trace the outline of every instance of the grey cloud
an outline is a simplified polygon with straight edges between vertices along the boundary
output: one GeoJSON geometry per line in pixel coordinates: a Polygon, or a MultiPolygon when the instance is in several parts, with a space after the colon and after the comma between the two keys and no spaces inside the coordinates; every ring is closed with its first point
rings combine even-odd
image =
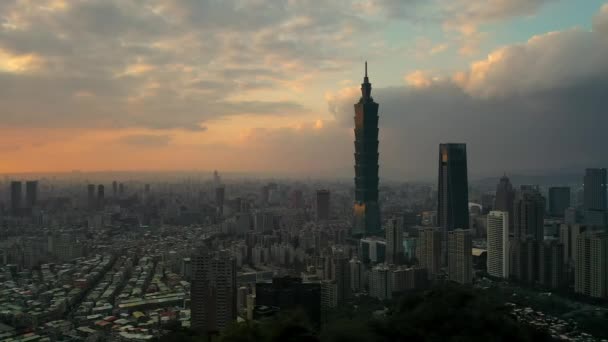
{"type": "Polygon", "coordinates": [[[36,2],[2,1],[1,21],[8,21],[15,12],[23,26],[18,31],[0,27],[0,49],[15,55],[32,54],[42,61],[41,69],[25,74],[0,74],[0,97],[4,113],[0,118],[0,124],[46,127],[126,127],[199,129],[204,122],[223,116],[243,113],[284,115],[289,112],[305,110],[301,104],[285,102],[230,102],[225,99],[235,92],[282,87],[295,78],[293,72],[281,68],[281,62],[296,65],[302,73],[320,67],[325,71],[335,70],[338,63],[348,63],[347,49],[334,34],[349,25],[355,34],[365,31],[365,21],[351,11],[351,0],[320,4],[303,1],[184,1],[96,0],[69,2],[66,8],[53,11],[39,10],[36,2]],[[150,66],[146,71],[125,74],[129,67],[138,65],[150,66]]]}
{"type": "Polygon", "coordinates": [[[168,146],[171,140],[171,136],[167,135],[138,134],[136,135],[130,135],[122,137],[117,141],[120,143],[130,145],[138,147],[146,147],[155,148],[168,146]]]}

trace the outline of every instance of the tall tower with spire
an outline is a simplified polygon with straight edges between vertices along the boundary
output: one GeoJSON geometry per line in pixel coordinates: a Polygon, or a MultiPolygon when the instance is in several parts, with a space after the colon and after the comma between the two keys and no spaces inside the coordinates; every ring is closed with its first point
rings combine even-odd
{"type": "Polygon", "coordinates": [[[379,118],[378,113],[379,106],[371,96],[372,87],[367,74],[367,62],[365,62],[365,76],[361,87],[362,95],[358,103],[354,104],[355,114],[354,118],[355,148],[355,192],[353,236],[362,236],[378,234],[381,230],[380,213],[378,201],[379,169],[378,137],[379,133],[378,122],[379,118]]]}

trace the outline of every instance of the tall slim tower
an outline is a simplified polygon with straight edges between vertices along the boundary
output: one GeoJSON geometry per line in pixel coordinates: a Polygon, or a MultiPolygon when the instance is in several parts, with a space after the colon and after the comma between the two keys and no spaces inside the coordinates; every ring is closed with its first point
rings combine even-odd
{"type": "Polygon", "coordinates": [[[491,211],[487,216],[487,271],[491,276],[509,279],[509,226],[510,226],[509,222],[511,219],[508,212],[504,211],[491,211]]]}
{"type": "Polygon", "coordinates": [[[37,203],[38,193],[38,181],[27,181],[26,184],[26,207],[29,209],[33,208],[37,203]]]}
{"type": "Polygon", "coordinates": [[[460,144],[448,143],[446,144],[440,144],[439,151],[438,193],[438,225],[445,231],[449,231],[457,229],[469,229],[468,196],[467,160],[466,149],[466,144],[460,144]]]}
{"type": "Polygon", "coordinates": [[[385,230],[386,236],[387,247],[386,248],[386,263],[391,264],[398,265],[402,262],[403,258],[403,228],[404,224],[402,218],[393,218],[389,220],[389,223],[385,230]]]}
{"type": "Polygon", "coordinates": [[[584,209],[585,223],[594,226],[603,226],[608,222],[606,217],[608,201],[607,194],[607,171],[604,167],[603,169],[587,169],[584,178],[584,209]]]}
{"type": "Polygon", "coordinates": [[[439,146],[438,189],[438,204],[437,208],[438,224],[442,232],[442,256],[441,260],[443,265],[448,265],[448,248],[447,244],[448,238],[448,232],[458,229],[469,229],[468,192],[467,159],[466,148],[466,144],[452,143],[446,143],[439,146]]]}
{"type": "Polygon", "coordinates": [[[378,161],[379,157],[378,148],[379,143],[378,114],[379,105],[375,103],[371,95],[372,88],[367,73],[367,63],[366,61],[364,81],[361,86],[362,96],[358,103],[354,105],[355,111],[354,119],[355,123],[355,155],[355,192],[354,215],[354,224],[352,232],[353,236],[361,236],[373,234],[380,231],[380,212],[378,203],[379,165],[378,161]]]}

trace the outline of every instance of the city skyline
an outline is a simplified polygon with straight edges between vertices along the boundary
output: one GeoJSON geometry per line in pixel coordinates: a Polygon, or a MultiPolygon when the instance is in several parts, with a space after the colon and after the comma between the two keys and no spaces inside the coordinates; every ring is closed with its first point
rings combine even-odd
{"type": "Polygon", "coordinates": [[[142,7],[131,1],[73,3],[58,0],[38,2],[4,2],[0,54],[5,112],[0,118],[0,142],[3,158],[0,173],[114,170],[210,170],[320,176],[333,175],[346,177],[351,173],[352,109],[361,62],[369,58],[376,82],[375,97],[382,106],[380,154],[385,157],[380,179],[432,179],[434,145],[444,141],[462,141],[468,144],[470,174],[489,175],[515,170],[595,167],[608,162],[599,152],[605,138],[598,128],[604,126],[602,86],[608,81],[605,62],[608,7],[604,1],[590,1],[580,4],[564,1],[487,2],[457,1],[450,6],[433,2],[347,1],[317,9],[302,3],[237,2],[227,1],[203,7],[194,3],[175,5],[153,0],[142,7]],[[546,67],[531,69],[534,60],[545,60],[546,67]],[[244,20],[251,12],[263,14],[258,19],[244,20]],[[579,95],[559,102],[564,92],[579,95]]]}

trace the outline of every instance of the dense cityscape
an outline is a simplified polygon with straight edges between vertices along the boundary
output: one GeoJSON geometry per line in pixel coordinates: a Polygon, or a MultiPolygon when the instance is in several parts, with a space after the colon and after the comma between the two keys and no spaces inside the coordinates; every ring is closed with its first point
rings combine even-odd
{"type": "Polygon", "coordinates": [[[608,0],[0,0],[0,342],[319,342],[608,341],[608,95],[608,0]]]}
{"type": "Polygon", "coordinates": [[[502,290],[502,302],[522,325],[532,325],[557,340],[583,341],[595,339],[582,322],[594,316],[606,320],[608,290],[607,169],[584,169],[584,176],[570,184],[513,184],[507,175],[473,185],[468,180],[466,143],[439,143],[437,184],[379,182],[379,106],[373,99],[366,65],[360,100],[355,106],[355,184],[345,181],[277,179],[270,180],[222,177],[221,173],[156,173],[89,174],[76,172],[40,178],[5,176],[2,185],[0,252],[0,341],[136,341],[157,339],[183,328],[209,338],[220,336],[236,322],[271,320],[293,310],[302,310],[315,329],[322,329],[336,309],[373,299],[380,309],[366,313],[382,318],[394,298],[451,283],[483,290],[502,290]],[[556,301],[578,303],[560,314],[545,311],[540,297],[554,297],[556,301]]]}

